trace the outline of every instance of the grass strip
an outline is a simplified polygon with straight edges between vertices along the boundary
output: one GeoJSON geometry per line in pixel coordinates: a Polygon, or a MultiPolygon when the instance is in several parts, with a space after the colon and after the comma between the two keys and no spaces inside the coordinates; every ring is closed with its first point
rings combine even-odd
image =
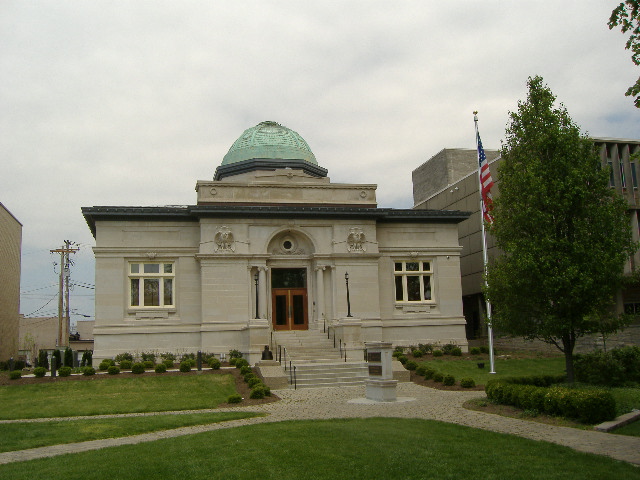
{"type": "Polygon", "coordinates": [[[640,471],[637,467],[602,456],[578,452],[559,445],[429,420],[376,418],[360,419],[303,421],[253,425],[174,438],[136,445],[111,448],[0,466],[0,477],[4,480],[31,478],[52,478],[105,480],[143,478],[187,478],[191,480],[217,479],[238,480],[259,478],[263,480],[347,479],[468,479],[552,480],[610,478],[640,479],[640,471]]]}
{"type": "Polygon", "coordinates": [[[491,379],[510,376],[547,375],[559,375],[565,371],[564,357],[557,356],[551,357],[516,359],[495,359],[495,374],[490,373],[488,356],[479,356],[468,359],[453,359],[431,358],[425,361],[418,358],[418,364],[427,366],[441,373],[453,375],[457,381],[464,377],[473,378],[477,385],[485,385],[491,379]],[[478,363],[484,363],[484,368],[478,368],[478,363]]]}
{"type": "Polygon", "coordinates": [[[258,416],[255,412],[218,412],[218,413],[154,415],[139,417],[82,419],[84,420],[55,421],[32,423],[22,423],[0,424],[0,452],[13,451],[46,446],[110,438],[115,438],[196,425],[202,425],[258,416]]]}
{"type": "Polygon", "coordinates": [[[154,375],[124,378],[112,376],[84,381],[72,381],[19,385],[0,386],[0,419],[47,418],[51,417],[80,416],[121,413],[134,413],[215,408],[226,401],[229,395],[236,393],[234,377],[230,374],[181,375],[164,376],[154,375]]]}

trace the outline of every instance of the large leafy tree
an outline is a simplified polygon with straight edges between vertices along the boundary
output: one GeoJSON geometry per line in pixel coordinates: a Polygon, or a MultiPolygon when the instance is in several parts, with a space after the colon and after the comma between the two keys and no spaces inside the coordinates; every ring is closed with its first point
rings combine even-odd
{"type": "MultiPolygon", "coordinates": [[[[612,12],[608,22],[609,30],[619,26],[624,34],[630,31],[630,36],[627,41],[625,48],[631,50],[632,54],[631,58],[635,65],[640,65],[640,0],[626,0],[625,2],[621,2],[612,12]]],[[[640,76],[635,84],[628,88],[626,95],[634,97],[634,103],[637,108],[640,108],[640,76]]]]}
{"type": "Polygon", "coordinates": [[[519,102],[517,112],[512,112],[502,147],[502,161],[499,171],[499,195],[494,204],[494,223],[489,227],[503,253],[488,269],[486,293],[495,308],[494,325],[501,331],[530,339],[538,339],[556,346],[565,354],[568,381],[573,381],[573,352],[577,338],[586,334],[611,332],[623,326],[623,317],[611,315],[615,294],[622,282],[624,265],[634,250],[625,202],[608,185],[609,173],[603,169],[592,141],[582,134],[562,104],[555,106],[555,97],[540,77],[528,78],[528,100],[519,102]]]}

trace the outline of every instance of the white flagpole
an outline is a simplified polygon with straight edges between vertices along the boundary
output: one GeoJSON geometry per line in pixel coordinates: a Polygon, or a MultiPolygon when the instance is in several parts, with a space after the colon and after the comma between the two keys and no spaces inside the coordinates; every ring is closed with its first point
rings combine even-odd
{"type": "MultiPolygon", "coordinates": [[[[485,207],[482,195],[482,181],[480,175],[480,167],[479,169],[480,155],[478,141],[479,136],[478,129],[478,124],[477,111],[474,111],[474,120],[476,136],[476,144],[478,156],[478,181],[480,200],[480,218],[482,238],[483,254],[484,277],[485,287],[487,286],[486,276],[488,261],[485,226],[484,215],[485,207]]],[[[489,301],[485,299],[486,303],[487,320],[490,361],[490,373],[495,374],[493,339],[492,320],[491,305],[489,301]]]]}

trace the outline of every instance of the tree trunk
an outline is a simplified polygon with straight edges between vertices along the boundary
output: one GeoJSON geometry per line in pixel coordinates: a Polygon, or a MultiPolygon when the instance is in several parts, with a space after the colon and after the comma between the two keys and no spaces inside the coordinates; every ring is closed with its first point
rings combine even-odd
{"type": "Polygon", "coordinates": [[[574,383],[574,373],[573,352],[575,345],[575,338],[573,334],[571,334],[562,337],[565,359],[565,365],[568,383],[574,383]]]}

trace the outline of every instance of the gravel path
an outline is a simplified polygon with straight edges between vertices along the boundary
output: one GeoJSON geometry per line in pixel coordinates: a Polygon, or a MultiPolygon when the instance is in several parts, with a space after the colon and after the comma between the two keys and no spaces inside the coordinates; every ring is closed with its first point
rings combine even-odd
{"type": "Polygon", "coordinates": [[[640,438],[548,425],[462,409],[463,402],[484,395],[480,392],[446,391],[427,388],[411,383],[399,383],[397,393],[399,402],[381,403],[365,401],[364,386],[351,387],[273,391],[280,397],[281,401],[250,407],[235,407],[205,411],[246,411],[265,412],[268,416],[188,427],[132,436],[45,447],[12,452],[0,453],[0,464],[15,462],[122,445],[127,445],[239,426],[288,420],[382,417],[397,417],[431,419],[539,440],[551,442],[585,452],[604,455],[620,460],[640,465],[640,438]]]}

